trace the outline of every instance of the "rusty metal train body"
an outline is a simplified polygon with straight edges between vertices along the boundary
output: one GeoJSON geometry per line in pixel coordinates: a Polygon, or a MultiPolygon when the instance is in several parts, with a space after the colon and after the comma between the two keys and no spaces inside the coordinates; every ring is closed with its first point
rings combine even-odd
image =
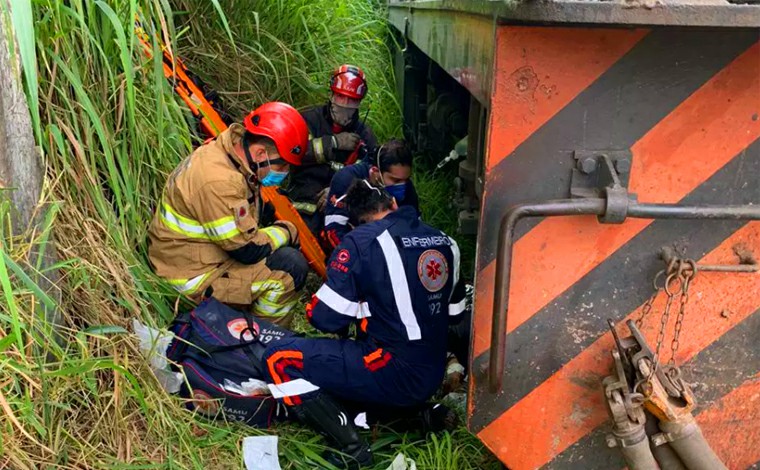
{"type": "MultiPolygon", "coordinates": [[[[468,420],[470,429],[511,469],[556,468],[604,469],[625,467],[618,451],[607,447],[608,419],[601,382],[611,372],[613,341],[606,319],[619,323],[637,317],[653,291],[653,277],[663,268],[662,247],[701,263],[732,265],[760,260],[760,222],[756,221],[760,195],[760,4],[664,2],[654,5],[608,2],[399,1],[389,0],[389,18],[398,35],[397,74],[408,138],[419,145],[432,140],[425,110],[438,87],[467,95],[468,157],[460,163],[462,230],[477,226],[477,256],[468,420]],[[515,226],[506,279],[496,274],[506,234],[502,219],[511,207],[559,200],[580,202],[592,208],[566,217],[539,211],[515,226]],[[740,213],[718,218],[678,217],[661,210],[639,219],[637,206],[669,207],[673,205],[699,210],[719,204],[740,213]],[[619,178],[617,196],[600,180],[619,178]]],[[[694,414],[710,444],[729,469],[751,468],[760,462],[760,273],[704,272],[694,277],[675,358],[699,405],[694,414]]],[[[653,345],[660,330],[666,295],[660,294],[641,323],[642,332],[653,345]]],[[[663,356],[670,352],[676,315],[666,321],[663,356]]]]}

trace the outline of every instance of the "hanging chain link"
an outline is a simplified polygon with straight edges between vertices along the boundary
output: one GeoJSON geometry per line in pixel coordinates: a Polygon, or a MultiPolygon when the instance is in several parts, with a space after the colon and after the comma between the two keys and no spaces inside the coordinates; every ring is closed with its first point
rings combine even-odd
{"type": "Polygon", "coordinates": [[[680,346],[680,339],[685,313],[689,300],[689,287],[697,272],[696,263],[692,260],[684,260],[673,258],[666,270],[658,272],[653,281],[655,292],[644,304],[640,315],[635,324],[641,328],[644,320],[651,311],[655,299],[663,290],[666,295],[666,303],[660,319],[660,327],[658,332],[652,366],[646,382],[650,382],[660,366],[660,354],[672,308],[676,295],[679,295],[679,306],[676,318],[674,334],[671,344],[671,355],[668,365],[674,366],[677,352],[680,346]],[[662,286],[657,285],[658,280],[661,276],[665,276],[665,280],[662,286]]]}
{"type": "Polygon", "coordinates": [[[642,307],[641,312],[639,316],[635,321],[636,327],[641,328],[643,324],[643,321],[648,315],[651,311],[652,305],[654,301],[661,291],[661,289],[657,289],[653,294],[646,302],[642,307]]]}
{"type": "Polygon", "coordinates": [[[679,266],[679,277],[681,284],[680,306],[675,325],[674,335],[671,344],[671,357],[668,364],[672,366],[675,365],[675,357],[680,345],[679,341],[683,323],[686,307],[689,301],[689,289],[691,282],[696,274],[697,270],[696,263],[692,260],[683,260],[679,266]]]}

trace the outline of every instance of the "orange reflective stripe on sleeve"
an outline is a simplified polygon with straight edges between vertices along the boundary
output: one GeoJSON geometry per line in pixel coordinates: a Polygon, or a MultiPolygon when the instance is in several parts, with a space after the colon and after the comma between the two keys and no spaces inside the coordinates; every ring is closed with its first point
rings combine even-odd
{"type": "MultiPolygon", "coordinates": [[[[285,367],[292,366],[303,369],[303,352],[292,350],[284,350],[273,353],[267,360],[267,366],[271,376],[275,384],[281,384],[290,381],[290,378],[285,371],[285,367]]],[[[296,396],[291,397],[285,396],[283,398],[284,403],[290,406],[294,406],[300,404],[301,400],[296,396]]]]}

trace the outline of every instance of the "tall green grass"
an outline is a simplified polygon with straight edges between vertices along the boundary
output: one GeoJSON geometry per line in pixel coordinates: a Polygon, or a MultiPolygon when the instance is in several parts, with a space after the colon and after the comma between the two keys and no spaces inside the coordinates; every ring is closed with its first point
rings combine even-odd
{"type": "Polygon", "coordinates": [[[301,108],[326,102],[328,95],[328,80],[333,69],[342,63],[351,63],[362,67],[367,77],[369,91],[362,106],[362,119],[368,108],[367,122],[381,140],[401,135],[400,114],[395,92],[385,17],[384,2],[377,0],[330,1],[322,0],[227,0],[221,3],[225,16],[215,15],[215,6],[206,0],[172,0],[176,8],[175,19],[179,26],[179,51],[189,68],[220,93],[232,115],[238,119],[258,104],[271,100],[283,100],[301,108]],[[230,33],[235,42],[230,43],[230,33]]]}
{"type": "MultiPolygon", "coordinates": [[[[15,227],[17,235],[11,233],[8,202],[0,205],[0,468],[26,469],[49,468],[182,468],[215,469],[240,468],[242,437],[260,432],[240,425],[204,422],[183,409],[181,400],[163,393],[138,351],[136,340],[127,332],[132,317],[155,326],[165,326],[176,312],[175,296],[150,273],[145,256],[145,230],[168,172],[190,151],[195,140],[192,121],[164,79],[159,54],[151,61],[144,57],[135,36],[133,19],[137,13],[144,18],[144,25],[178,45],[177,39],[218,24],[219,44],[226,35],[228,47],[219,51],[205,43],[194,50],[188,41],[181,49],[185,56],[226,63],[230,37],[257,30],[263,55],[280,43],[283,57],[296,54],[289,26],[274,27],[273,17],[284,21],[288,5],[297,5],[306,19],[312,14],[306,2],[168,2],[164,0],[34,0],[19,0],[0,3],[0,20],[12,23],[16,31],[33,126],[48,169],[41,226],[34,228],[15,227]],[[57,343],[41,307],[56,307],[62,316],[61,345],[57,343]],[[51,269],[59,271],[60,302],[40,288],[39,278],[51,276],[51,269]],[[51,268],[44,268],[34,256],[53,243],[61,260],[51,268]],[[247,21],[227,8],[248,4],[247,21]]],[[[384,434],[375,442],[379,468],[385,468],[398,449],[417,459],[420,468],[488,468],[494,462],[472,436],[462,431],[435,439],[384,434]]],[[[277,98],[319,102],[320,78],[333,65],[296,61],[268,83],[261,79],[255,100],[277,98]]],[[[272,430],[280,435],[283,468],[314,468],[323,445],[321,438],[295,425],[272,430]]],[[[361,50],[364,39],[382,42],[382,23],[375,16],[367,26],[351,23],[356,34],[335,33],[330,40],[346,42],[348,50],[361,50]]],[[[377,81],[372,91],[389,111],[388,129],[396,126],[389,84],[377,81]]],[[[357,8],[369,16],[374,4],[366,0],[349,0],[340,9],[357,8]]],[[[331,1],[310,1],[316,11],[334,11],[331,1]]],[[[303,30],[316,38],[322,33],[305,19],[303,30]]],[[[321,42],[302,42],[305,53],[321,42]]],[[[237,46],[246,55],[256,45],[237,46]]]]}

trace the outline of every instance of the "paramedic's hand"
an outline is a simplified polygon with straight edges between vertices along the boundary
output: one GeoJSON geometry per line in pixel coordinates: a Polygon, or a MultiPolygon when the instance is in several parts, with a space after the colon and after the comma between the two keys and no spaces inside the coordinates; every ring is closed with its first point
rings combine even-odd
{"type": "Polygon", "coordinates": [[[327,198],[329,191],[330,187],[324,189],[318,194],[318,198],[316,206],[318,212],[323,213],[326,205],[327,198]]]}
{"type": "Polygon", "coordinates": [[[296,227],[292,222],[284,220],[277,220],[273,225],[286,229],[289,235],[289,246],[298,246],[299,236],[298,231],[296,227]]]}
{"type": "Polygon", "coordinates": [[[351,151],[355,150],[360,141],[360,137],[358,134],[347,132],[343,132],[338,134],[333,137],[334,141],[334,147],[340,150],[351,151]]]}

